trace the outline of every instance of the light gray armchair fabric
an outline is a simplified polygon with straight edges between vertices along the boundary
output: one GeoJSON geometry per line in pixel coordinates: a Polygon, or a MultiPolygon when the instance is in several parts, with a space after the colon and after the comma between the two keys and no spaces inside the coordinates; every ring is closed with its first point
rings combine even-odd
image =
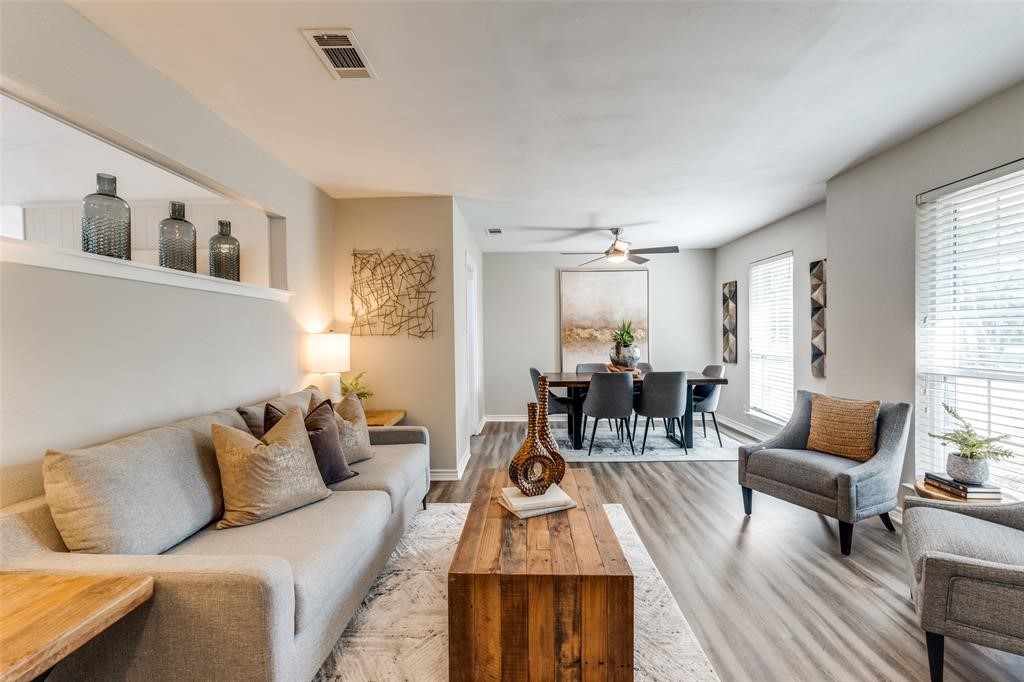
{"type": "Polygon", "coordinates": [[[878,515],[886,527],[893,530],[887,513],[895,508],[908,436],[912,406],[908,403],[881,403],[877,425],[876,454],[864,463],[806,449],[810,428],[811,392],[798,391],[792,416],[781,432],[768,441],[739,447],[738,477],[743,494],[745,512],[750,515],[752,507],[752,491],[758,491],[837,519],[839,523],[842,554],[850,554],[853,523],[878,515]]]}
{"type": "Polygon", "coordinates": [[[1024,504],[988,505],[944,502],[909,496],[904,501],[903,524],[903,545],[916,612],[926,636],[932,682],[942,680],[944,637],[950,636],[1024,656],[1024,504]]]}

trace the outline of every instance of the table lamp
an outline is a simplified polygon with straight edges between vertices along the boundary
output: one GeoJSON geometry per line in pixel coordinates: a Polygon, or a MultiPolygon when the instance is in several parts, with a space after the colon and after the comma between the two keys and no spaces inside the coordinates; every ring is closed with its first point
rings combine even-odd
{"type": "Polygon", "coordinates": [[[311,373],[318,373],[326,375],[329,385],[329,397],[333,403],[337,404],[341,399],[341,373],[350,370],[350,335],[346,333],[326,332],[328,333],[307,334],[305,338],[305,369],[311,373]]]}

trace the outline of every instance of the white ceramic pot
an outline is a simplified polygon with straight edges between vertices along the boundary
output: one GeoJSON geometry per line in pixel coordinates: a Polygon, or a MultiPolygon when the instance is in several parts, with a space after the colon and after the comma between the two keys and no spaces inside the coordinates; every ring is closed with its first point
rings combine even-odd
{"type": "Polygon", "coordinates": [[[978,485],[986,482],[990,475],[988,459],[972,459],[964,458],[955,453],[949,453],[947,457],[946,469],[949,476],[961,483],[978,485]]]}

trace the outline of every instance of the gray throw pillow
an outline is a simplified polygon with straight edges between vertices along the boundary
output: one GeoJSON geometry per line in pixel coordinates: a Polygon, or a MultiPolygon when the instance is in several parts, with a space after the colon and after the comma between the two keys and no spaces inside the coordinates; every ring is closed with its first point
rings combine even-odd
{"type": "Polygon", "coordinates": [[[354,393],[349,393],[341,401],[335,409],[342,449],[349,465],[371,458],[373,454],[371,447],[367,422],[361,401],[354,393]]]}
{"type": "Polygon", "coordinates": [[[286,413],[290,408],[298,406],[305,414],[312,397],[319,397],[318,403],[323,401],[318,387],[311,385],[302,390],[270,400],[247,406],[241,406],[236,408],[251,432],[257,438],[261,438],[264,434],[264,424],[265,408],[269,401],[282,412],[286,413]]]}

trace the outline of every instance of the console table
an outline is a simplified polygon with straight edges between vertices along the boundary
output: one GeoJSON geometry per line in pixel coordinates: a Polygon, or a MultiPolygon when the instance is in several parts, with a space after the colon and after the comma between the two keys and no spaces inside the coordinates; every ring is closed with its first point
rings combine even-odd
{"type": "Polygon", "coordinates": [[[366,410],[365,414],[368,426],[384,427],[395,426],[405,419],[406,415],[406,410],[366,410]]]}
{"type": "Polygon", "coordinates": [[[149,576],[79,576],[32,574],[2,574],[0,578],[0,682],[23,682],[44,675],[57,663],[150,598],[153,593],[153,578],[149,576]]]}
{"type": "Polygon", "coordinates": [[[521,521],[497,502],[502,487],[511,485],[505,470],[483,470],[448,576],[449,612],[449,680],[633,680],[634,663],[634,592],[633,575],[599,499],[592,476],[584,469],[567,469],[560,485],[579,507],[521,521]]]}

